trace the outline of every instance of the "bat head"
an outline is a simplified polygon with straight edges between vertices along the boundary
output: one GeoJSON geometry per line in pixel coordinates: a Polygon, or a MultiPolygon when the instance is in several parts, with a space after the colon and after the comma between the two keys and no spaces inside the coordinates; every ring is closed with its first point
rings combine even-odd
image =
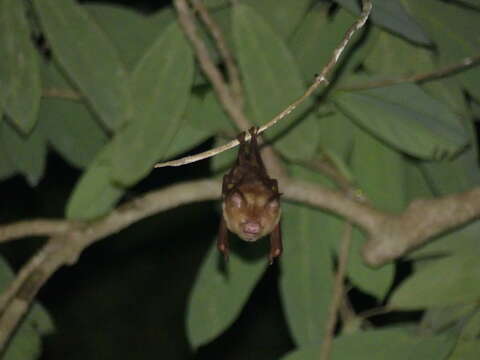
{"type": "Polygon", "coordinates": [[[257,183],[253,185],[245,185],[233,191],[226,196],[223,203],[223,213],[226,223],[228,229],[238,235],[241,239],[251,242],[255,241],[272,232],[272,231],[278,223],[281,213],[280,203],[278,194],[274,193],[263,185],[257,183]]]}

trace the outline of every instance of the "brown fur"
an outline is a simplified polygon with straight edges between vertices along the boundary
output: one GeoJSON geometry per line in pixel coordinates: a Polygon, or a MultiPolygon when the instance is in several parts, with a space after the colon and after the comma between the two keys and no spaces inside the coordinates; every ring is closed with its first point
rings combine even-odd
{"type": "Polygon", "coordinates": [[[257,140],[257,128],[250,129],[251,139],[248,144],[245,140],[245,134],[239,135],[240,146],[236,163],[223,179],[222,193],[223,201],[222,207],[223,213],[218,242],[218,249],[228,258],[228,230],[234,232],[242,239],[250,242],[255,241],[271,233],[271,242],[270,261],[281,254],[282,250],[280,226],[281,209],[277,181],[269,177],[260,155],[257,140]]]}

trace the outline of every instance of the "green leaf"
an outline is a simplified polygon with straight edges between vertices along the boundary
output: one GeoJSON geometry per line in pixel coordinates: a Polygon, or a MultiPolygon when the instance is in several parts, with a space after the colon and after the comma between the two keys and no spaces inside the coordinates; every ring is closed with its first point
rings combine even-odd
{"type": "Polygon", "coordinates": [[[182,116],[182,125],[180,129],[174,137],[166,153],[165,158],[170,158],[186,151],[190,149],[214,134],[214,132],[211,128],[210,122],[215,122],[215,119],[210,117],[211,113],[205,103],[205,99],[203,99],[198,96],[191,96],[185,112],[182,116]]]}
{"type": "MultiPolygon", "coordinates": [[[[302,346],[318,342],[323,336],[330,302],[333,284],[333,264],[330,243],[334,241],[338,242],[338,239],[325,239],[324,227],[332,216],[318,210],[299,205],[287,203],[283,205],[282,230],[284,240],[284,253],[281,260],[282,272],[280,287],[287,322],[292,336],[298,346],[302,346]]],[[[315,175],[299,168],[293,168],[292,174],[296,177],[324,183],[325,179],[319,175],[315,175]]]]}
{"type": "MultiPolygon", "coordinates": [[[[459,63],[463,58],[472,56],[477,53],[480,46],[480,39],[477,35],[480,31],[480,13],[463,7],[457,4],[434,0],[426,0],[422,1],[412,0],[401,0],[404,5],[408,8],[425,27],[436,46],[440,60],[438,65],[445,66],[459,63]]],[[[460,72],[456,76],[471,93],[478,99],[480,99],[480,67],[477,66],[460,72]]]]}
{"type": "MultiPolygon", "coordinates": [[[[359,332],[352,335],[342,336],[334,340],[331,360],[383,360],[387,359],[392,360],[437,360],[444,359],[450,351],[455,338],[446,336],[423,337],[410,335],[405,331],[398,329],[385,329],[383,330],[378,330],[359,332]]],[[[285,360],[308,360],[319,359],[320,345],[316,345],[303,348],[296,350],[281,359],[285,360]]]]}
{"type": "MultiPolygon", "coordinates": [[[[323,2],[318,5],[310,9],[307,15],[289,41],[289,46],[303,74],[304,79],[309,83],[313,82],[314,74],[320,72],[323,66],[325,66],[331,57],[333,51],[343,38],[347,29],[356,21],[355,17],[345,10],[340,9],[331,17],[328,12],[328,8],[323,2]]],[[[348,70],[352,69],[364,55],[366,46],[359,47],[355,47],[355,51],[349,56],[349,51],[355,44],[355,40],[348,45],[344,56],[340,60],[340,65],[345,63],[348,70]]],[[[342,68],[339,65],[337,69],[342,68]]]]}
{"type": "Polygon", "coordinates": [[[49,143],[69,162],[76,167],[83,168],[89,165],[99,151],[106,143],[108,139],[106,133],[100,126],[97,121],[83,104],[59,99],[44,99],[41,104],[39,116],[40,119],[39,124],[40,130],[49,143]]]}
{"type": "Polygon", "coordinates": [[[95,158],[81,177],[77,183],[67,203],[66,214],[67,218],[86,220],[97,218],[106,214],[112,209],[123,194],[125,189],[112,182],[111,177],[111,164],[113,153],[112,143],[110,141],[95,158]]]}
{"type": "Polygon", "coordinates": [[[461,331],[459,338],[452,354],[449,356],[448,360],[476,360],[480,351],[480,341],[479,337],[480,333],[480,312],[477,307],[476,311],[472,315],[466,322],[461,331]]]}
{"type": "Polygon", "coordinates": [[[393,307],[405,309],[411,309],[446,306],[478,301],[480,294],[480,268],[478,265],[478,260],[479,252],[475,249],[470,249],[445,258],[436,260],[430,264],[423,267],[414,273],[408,278],[396,289],[391,298],[389,305],[393,307]]]}
{"type": "Polygon", "coordinates": [[[480,184],[480,174],[478,170],[478,156],[476,136],[476,132],[472,119],[459,118],[463,122],[459,125],[462,126],[472,145],[467,149],[449,161],[423,161],[419,163],[427,179],[437,195],[444,195],[456,192],[466,191],[480,184]],[[457,174],[453,178],[451,174],[457,174]]]}
{"type": "Polygon", "coordinates": [[[392,86],[352,92],[339,92],[335,94],[334,100],[340,110],[363,127],[393,147],[406,153],[420,158],[437,160],[447,157],[451,158],[466,146],[468,138],[456,115],[445,105],[430,96],[417,86],[410,84],[400,84],[392,86]]]}
{"type": "Polygon", "coordinates": [[[4,106],[6,112],[15,126],[24,133],[29,133],[33,128],[36,122],[41,92],[37,53],[31,40],[30,29],[25,14],[24,2],[12,0],[1,0],[0,5],[0,44],[0,57],[3,63],[0,67],[0,87],[1,91],[0,98],[0,109],[4,106]]]}
{"type": "MultiPolygon", "coordinates": [[[[406,204],[406,183],[405,164],[402,155],[360,128],[356,128],[354,134],[354,147],[352,155],[351,166],[356,184],[371,202],[378,208],[385,211],[396,212],[403,210],[406,204]]],[[[352,255],[349,265],[349,275],[353,283],[362,289],[382,299],[386,294],[392,284],[394,273],[393,264],[389,264],[377,269],[373,269],[365,265],[360,255],[362,246],[366,240],[364,235],[356,229],[353,234],[352,255]]]]}
{"type": "Polygon", "coordinates": [[[194,100],[193,106],[187,109],[187,118],[191,118],[190,123],[199,130],[208,131],[212,136],[222,132],[231,133],[233,138],[238,131],[234,126],[230,118],[226,114],[223,108],[218,101],[217,97],[213,91],[209,91],[203,96],[195,95],[191,97],[196,100],[194,100]]]}
{"type": "Polygon", "coordinates": [[[2,181],[8,178],[16,173],[16,169],[12,162],[6,153],[5,148],[4,150],[4,145],[0,143],[0,181],[2,181]]]}
{"type": "Polygon", "coordinates": [[[171,7],[164,8],[153,15],[148,16],[130,8],[108,4],[93,3],[88,3],[83,5],[88,12],[92,17],[106,33],[117,49],[127,68],[133,70],[135,66],[145,52],[155,40],[158,34],[162,33],[168,24],[175,20],[175,13],[171,7]],[[124,30],[128,25],[128,31],[124,30]]]}
{"type": "Polygon", "coordinates": [[[129,124],[118,133],[114,139],[113,179],[125,185],[132,185],[150,172],[155,162],[164,157],[173,138],[182,125],[182,115],[185,110],[190,94],[190,90],[193,80],[194,65],[191,50],[180,28],[176,23],[167,28],[139,62],[132,76],[132,90],[135,109],[134,108],[135,121],[129,124]]]}
{"type": "Polygon", "coordinates": [[[54,57],[81,91],[95,112],[109,129],[117,129],[132,117],[132,105],[130,96],[128,75],[114,46],[97,24],[82,7],[72,0],[65,0],[60,2],[56,0],[34,0],[34,5],[49,44],[52,48],[54,57]]]}
{"type": "Polygon", "coordinates": [[[26,179],[30,186],[36,186],[41,179],[45,169],[45,159],[47,150],[46,141],[43,135],[39,130],[38,126],[28,135],[21,134],[11,125],[4,121],[0,126],[0,136],[6,154],[17,171],[21,173],[26,179]]]}
{"type": "MultiPolygon", "coordinates": [[[[424,45],[429,45],[431,42],[427,34],[416,20],[409,15],[399,0],[382,0],[380,1],[375,1],[373,4],[372,12],[370,17],[372,22],[396,33],[414,42],[424,45]]],[[[359,15],[360,9],[358,3],[354,0],[335,0],[340,4],[347,9],[359,15]]]]}
{"type": "MultiPolygon", "coordinates": [[[[264,271],[266,264],[264,259],[253,261],[241,257],[234,252],[230,253],[229,259],[225,266],[225,272],[219,270],[223,259],[216,246],[212,246],[202,264],[190,296],[187,311],[187,332],[190,342],[195,349],[209,342],[226,330],[237,318],[260,277],[264,271]]],[[[243,243],[244,246],[257,246],[243,243]]]]}
{"type": "Polygon", "coordinates": [[[374,28],[369,35],[375,37],[375,43],[365,59],[365,68],[371,73],[384,75],[390,78],[395,77],[405,77],[415,73],[424,73],[432,71],[435,69],[432,52],[424,47],[417,46],[405,40],[386,31],[374,28]]]}
{"type": "Polygon", "coordinates": [[[41,342],[39,337],[34,327],[27,323],[22,323],[19,327],[5,352],[3,359],[6,360],[33,360],[38,359],[41,354],[41,342]]]}
{"type": "Polygon", "coordinates": [[[342,113],[337,111],[333,111],[325,115],[319,115],[318,123],[319,129],[319,140],[320,148],[324,151],[329,151],[335,153],[345,163],[349,163],[353,147],[354,140],[355,126],[349,118],[342,113]]]}
{"type": "MultiPolygon", "coordinates": [[[[234,7],[233,18],[233,30],[238,59],[244,82],[247,98],[256,124],[264,124],[302,94],[305,90],[300,73],[290,52],[282,40],[254,10],[240,3],[234,7]]],[[[267,132],[266,137],[271,141],[275,141],[275,146],[285,155],[291,158],[309,158],[315,151],[318,140],[318,132],[317,121],[313,115],[307,113],[313,104],[311,100],[308,100],[292,114],[267,132]]]]}
{"type": "Polygon", "coordinates": [[[478,360],[478,355],[480,352],[480,340],[471,340],[469,341],[459,341],[455,348],[453,352],[448,358],[448,360],[478,360]]]}
{"type": "MultiPolygon", "coordinates": [[[[101,125],[98,120],[84,103],[80,101],[74,101],[58,98],[49,98],[47,97],[42,100],[39,113],[39,121],[38,125],[40,130],[50,145],[64,157],[69,162],[74,166],[81,168],[86,167],[93,159],[107,141],[107,135],[105,130],[101,125]]],[[[46,88],[61,91],[72,91],[74,90],[64,76],[59,70],[55,63],[44,63],[42,65],[42,79],[46,88]]]]}
{"type": "Polygon", "coordinates": [[[357,127],[354,133],[354,144],[351,162],[351,165],[357,185],[371,202],[378,208],[390,212],[401,212],[406,207],[406,196],[405,192],[406,182],[406,169],[404,157],[401,153],[390,147],[361,128],[357,127]]]}
{"type": "Polygon", "coordinates": [[[307,13],[309,7],[311,2],[310,0],[284,0],[280,3],[276,0],[264,0],[260,1],[256,0],[245,0],[241,3],[248,5],[264,18],[274,30],[278,34],[284,39],[288,39],[289,37],[297,27],[307,13]]]}
{"type": "MultiPolygon", "coordinates": [[[[418,332],[432,334],[456,328],[461,324],[464,324],[478,309],[478,305],[472,303],[470,304],[463,304],[436,308],[429,308],[423,315],[418,332]]],[[[457,328],[453,331],[457,332],[457,328]]]]}

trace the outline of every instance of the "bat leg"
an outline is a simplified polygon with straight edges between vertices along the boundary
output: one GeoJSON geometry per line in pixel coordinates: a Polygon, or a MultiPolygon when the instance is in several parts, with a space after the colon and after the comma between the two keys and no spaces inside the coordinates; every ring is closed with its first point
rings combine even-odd
{"type": "Polygon", "coordinates": [[[218,250],[222,253],[225,259],[225,261],[228,261],[229,253],[229,246],[228,231],[224,217],[222,215],[218,233],[217,246],[218,250]]]}
{"type": "Polygon", "coordinates": [[[283,250],[280,221],[274,229],[270,235],[270,248],[269,261],[270,265],[272,265],[275,258],[279,257],[282,254],[283,250]]]}

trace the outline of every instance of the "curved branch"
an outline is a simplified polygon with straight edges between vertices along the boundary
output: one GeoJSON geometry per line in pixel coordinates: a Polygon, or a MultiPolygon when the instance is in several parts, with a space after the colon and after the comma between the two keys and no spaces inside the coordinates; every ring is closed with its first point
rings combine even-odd
{"type": "MultiPolygon", "coordinates": [[[[311,85],[302,95],[260,128],[258,133],[261,133],[271,127],[291,113],[319,88],[322,85],[328,85],[328,77],[336,65],[347,46],[357,31],[363,27],[369,16],[372,8],[371,0],[363,0],[363,8],[360,16],[356,22],[348,29],[339,45],[335,48],[330,59],[311,85]]],[[[196,40],[197,35],[187,6],[185,0],[176,0],[175,2],[179,15],[179,21],[181,22],[195,47],[200,60],[203,56],[208,57],[208,51],[199,38],[196,40]],[[199,55],[205,52],[205,55],[199,55]]],[[[156,164],[155,168],[171,166],[180,166],[205,159],[216,155],[222,152],[232,148],[240,144],[236,139],[224,145],[192,156],[156,164]]],[[[219,88],[218,92],[221,102],[232,118],[238,117],[241,112],[230,98],[228,88],[223,89],[213,80],[220,75],[214,65],[207,67],[201,60],[200,62],[205,72],[212,71],[212,77],[209,76],[216,89],[219,88]],[[213,71],[212,66],[218,74],[213,71]]],[[[247,135],[246,140],[251,139],[247,135]]],[[[238,125],[241,119],[239,119],[238,125]]]]}
{"type": "MultiPolygon", "coordinates": [[[[287,200],[304,203],[339,214],[362,229],[367,235],[367,241],[363,249],[364,260],[371,265],[380,265],[397,258],[444,232],[464,224],[480,216],[480,187],[469,191],[433,199],[413,201],[404,212],[398,215],[381,212],[368,204],[362,203],[340,191],[329,189],[319,185],[284,179],[282,190],[287,200]]],[[[145,195],[120,206],[105,217],[91,223],[77,224],[51,238],[47,245],[24,266],[0,299],[2,316],[0,320],[0,334],[7,334],[0,338],[0,348],[4,346],[12,330],[28,309],[28,305],[48,278],[63,265],[74,263],[85,248],[97,241],[117,232],[146,217],[188,203],[218,199],[220,195],[220,180],[199,180],[174,185],[145,195]]],[[[29,227],[28,222],[23,222],[24,226],[29,227]]]]}
{"type": "MultiPolygon", "coordinates": [[[[65,232],[59,233],[50,239],[45,246],[26,263],[0,298],[0,355],[4,349],[12,333],[27,311],[36,294],[46,281],[63,265],[75,263],[84,249],[93,243],[113,234],[146,217],[184,204],[201,201],[218,199],[220,195],[220,182],[215,180],[201,180],[173,185],[161,190],[149,193],[137,199],[131,201],[119,207],[103,218],[88,224],[72,227],[70,221],[65,221],[65,232]]],[[[21,224],[27,229],[33,228],[28,221],[21,224]]],[[[27,231],[22,231],[26,236],[31,234],[27,231]]],[[[35,219],[32,224],[40,222],[35,219]]],[[[3,229],[13,226],[7,225],[3,229]]],[[[18,230],[15,234],[21,233],[18,230]]]]}
{"type": "Polygon", "coordinates": [[[30,236],[52,236],[69,230],[74,226],[78,225],[79,223],[74,221],[42,219],[35,219],[37,220],[21,221],[6,225],[0,227],[0,243],[3,242],[19,238],[30,236]]]}

